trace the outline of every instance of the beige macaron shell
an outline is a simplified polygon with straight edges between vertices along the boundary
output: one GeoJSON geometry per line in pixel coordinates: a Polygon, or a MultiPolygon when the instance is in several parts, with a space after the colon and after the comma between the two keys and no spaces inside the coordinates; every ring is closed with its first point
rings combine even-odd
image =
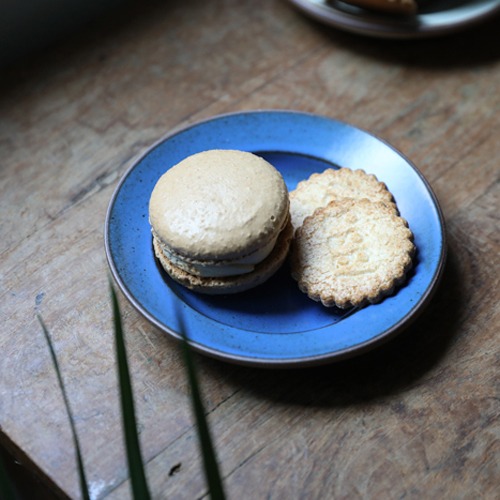
{"type": "Polygon", "coordinates": [[[281,174],[265,160],[251,153],[231,150],[211,150],[192,155],[170,169],[159,179],[152,193],[149,206],[150,221],[156,236],[177,252],[195,259],[230,259],[253,252],[274,237],[282,227],[288,215],[289,203],[287,189],[281,174]]]}

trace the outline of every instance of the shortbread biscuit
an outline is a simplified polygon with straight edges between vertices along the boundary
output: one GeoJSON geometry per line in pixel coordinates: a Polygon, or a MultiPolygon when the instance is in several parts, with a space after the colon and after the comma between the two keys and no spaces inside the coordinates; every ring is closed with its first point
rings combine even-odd
{"type": "Polygon", "coordinates": [[[296,231],[291,254],[291,276],[298,282],[299,288],[313,300],[322,302],[326,307],[335,306],[345,308],[379,302],[384,297],[392,293],[396,287],[404,281],[406,273],[412,266],[412,257],[415,251],[412,234],[406,221],[394,213],[393,209],[381,202],[372,202],[365,199],[359,200],[346,199],[330,204],[315,211],[313,215],[306,218],[303,225],[296,231]]]}
{"type": "Polygon", "coordinates": [[[290,211],[293,225],[295,230],[302,224],[303,220],[317,209],[325,206],[332,201],[337,201],[343,198],[361,199],[365,198],[374,201],[381,201],[397,213],[397,208],[392,195],[385,184],[377,179],[375,175],[369,174],[362,170],[353,170],[348,168],[334,169],[329,168],[321,173],[314,173],[306,180],[299,182],[295,190],[290,193],[290,211]]]}

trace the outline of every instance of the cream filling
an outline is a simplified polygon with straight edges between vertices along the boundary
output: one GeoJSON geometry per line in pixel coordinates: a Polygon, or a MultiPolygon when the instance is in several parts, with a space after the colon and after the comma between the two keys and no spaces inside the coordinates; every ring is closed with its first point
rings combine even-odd
{"type": "Polygon", "coordinates": [[[235,276],[249,273],[272,252],[277,242],[278,236],[277,236],[263,247],[246,256],[238,259],[222,261],[194,261],[186,259],[176,253],[171,252],[166,245],[161,243],[162,252],[168,260],[177,267],[191,274],[202,277],[224,277],[235,276]]]}

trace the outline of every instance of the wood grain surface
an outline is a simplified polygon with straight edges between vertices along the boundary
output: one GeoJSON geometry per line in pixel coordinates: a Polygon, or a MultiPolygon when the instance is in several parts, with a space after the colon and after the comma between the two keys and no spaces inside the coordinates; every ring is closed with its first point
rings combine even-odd
{"type": "MultiPolygon", "coordinates": [[[[144,150],[170,130],[221,113],[262,108],[303,110],[347,121],[380,136],[408,156],[426,176],[441,203],[447,225],[449,256],[442,284],[425,313],[395,340],[365,355],[336,364],[304,370],[267,371],[240,367],[197,356],[204,400],[229,498],[261,499],[446,498],[497,498],[500,479],[499,378],[499,240],[500,78],[498,20],[447,38],[400,42],[371,39],[337,32],[304,18],[285,1],[260,0],[251,2],[188,0],[134,4],[94,22],[62,43],[4,70],[0,80],[0,322],[0,442],[50,486],[56,497],[80,498],[71,434],[52,363],[35,313],[40,312],[52,334],[76,420],[92,495],[96,499],[121,499],[131,497],[122,439],[103,228],[107,205],[120,177],[144,150]]],[[[147,322],[121,298],[143,453],[154,498],[182,499],[207,497],[179,346],[147,322]]]]}

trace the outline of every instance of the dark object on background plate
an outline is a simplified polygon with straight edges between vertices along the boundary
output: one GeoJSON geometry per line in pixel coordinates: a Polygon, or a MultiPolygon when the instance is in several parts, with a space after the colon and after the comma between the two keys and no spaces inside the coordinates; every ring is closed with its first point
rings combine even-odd
{"type": "Polygon", "coordinates": [[[346,3],[376,11],[385,12],[393,14],[412,15],[416,13],[418,6],[416,0],[342,0],[346,3]]]}

